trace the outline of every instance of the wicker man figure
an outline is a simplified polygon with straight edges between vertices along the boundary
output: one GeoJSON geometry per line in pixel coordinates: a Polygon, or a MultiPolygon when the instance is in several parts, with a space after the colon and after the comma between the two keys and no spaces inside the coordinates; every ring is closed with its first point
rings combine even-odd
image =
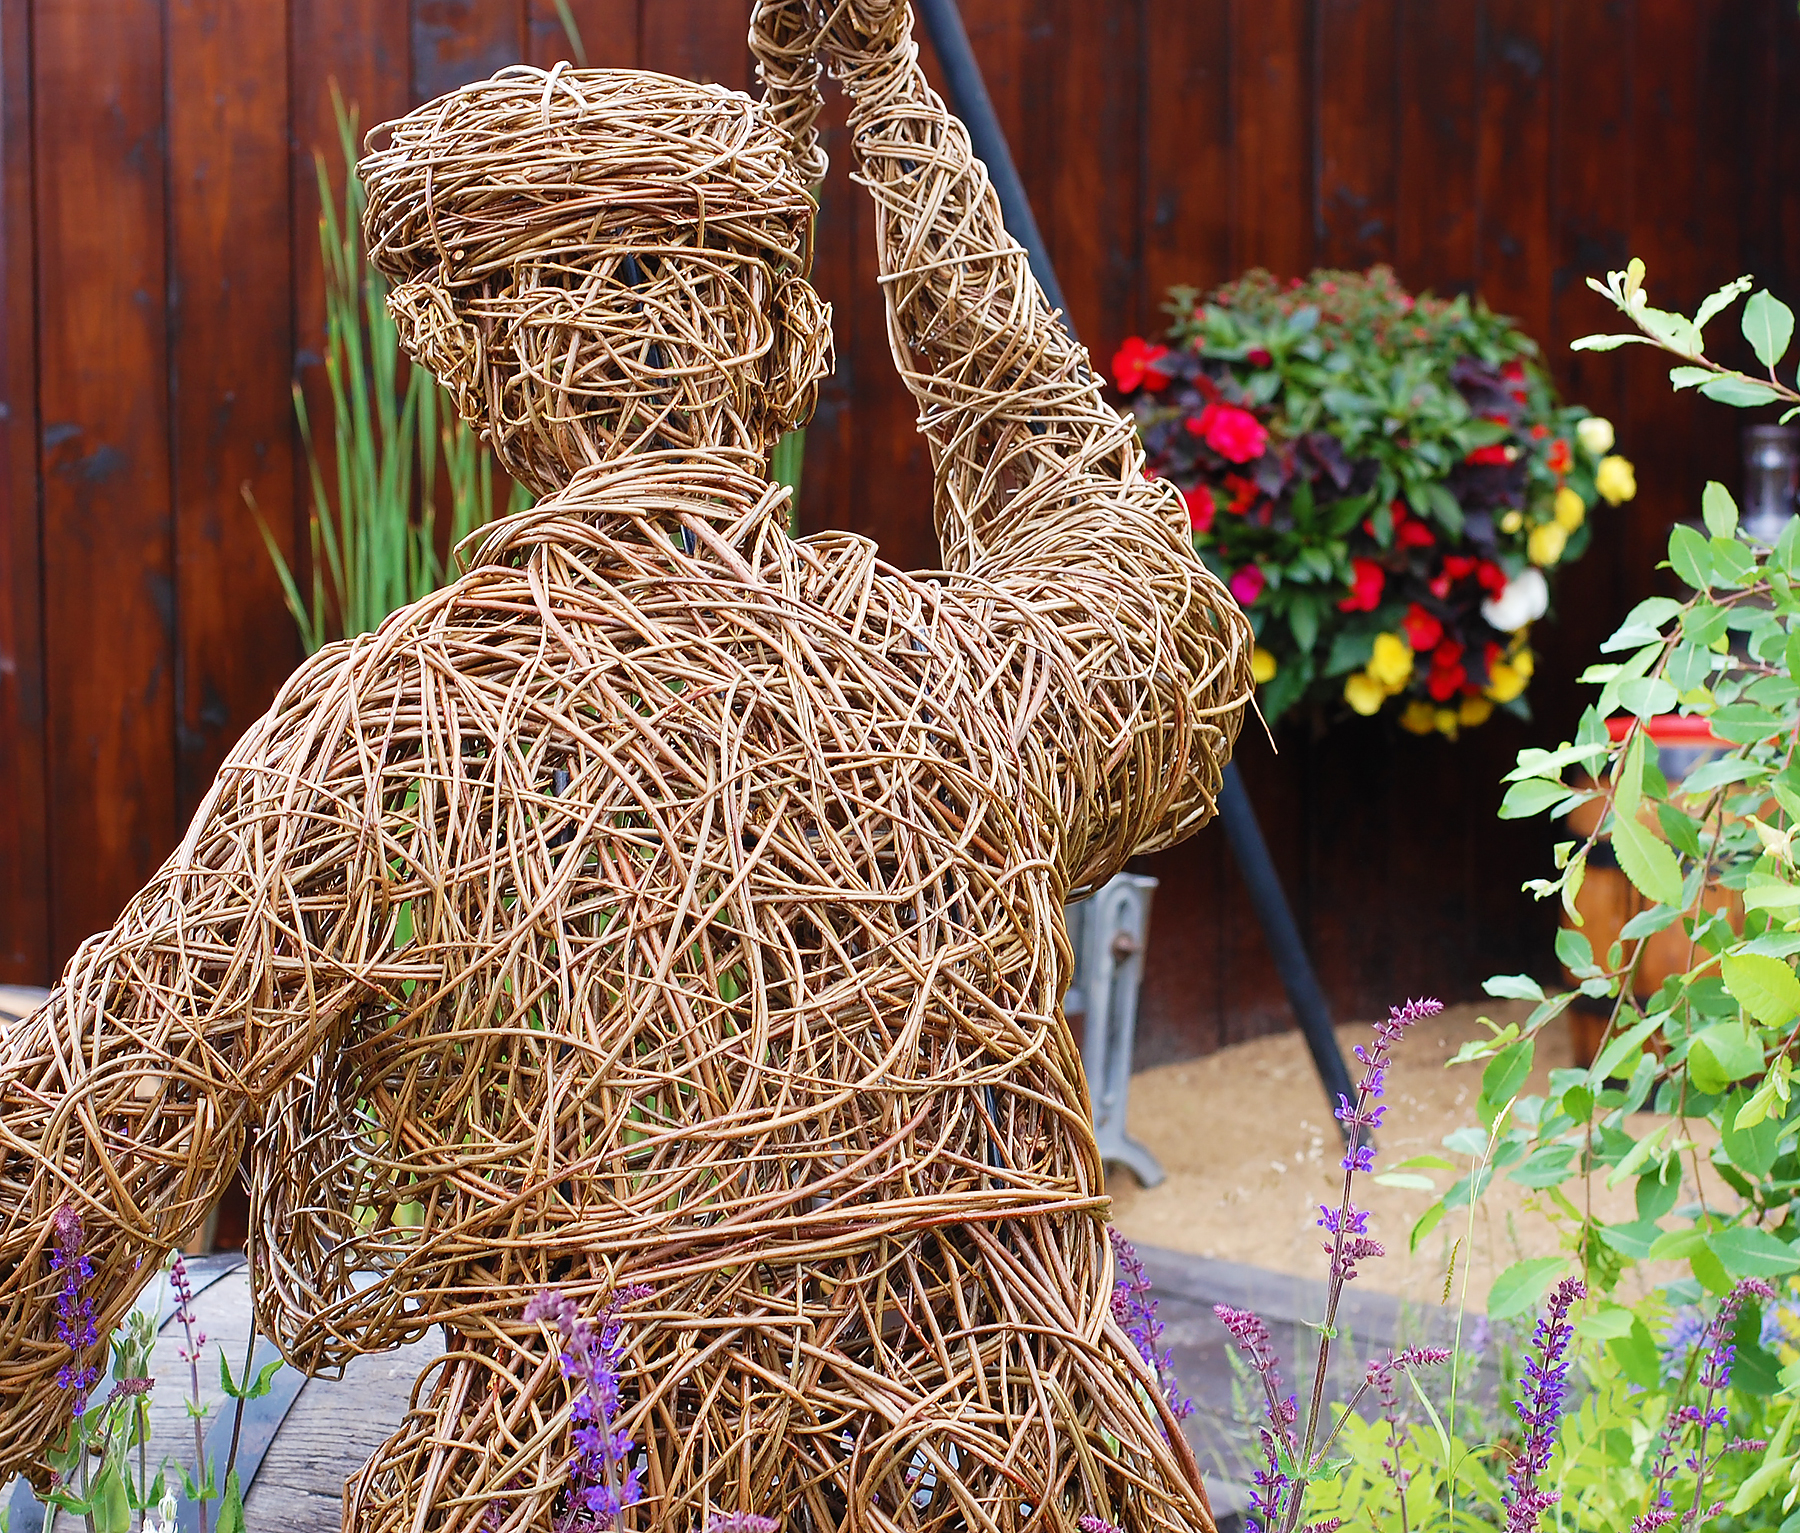
{"type": "Polygon", "coordinates": [[[1145,480],[1133,432],[1042,298],[960,125],[924,81],[904,0],[763,0],[753,28],[766,99],[643,72],[515,68],[442,97],[370,136],[366,234],[404,340],[540,501],[472,538],[456,583],[308,660],[230,754],[180,846],[110,931],[84,942],[46,1003],[0,1049],[0,1472],[28,1466],[69,1427],[50,1256],[79,1214],[102,1338],[249,1156],[256,1316],[293,1364],[316,1375],[442,1327],[447,1341],[401,1426],[348,1487],[345,1527],[371,1533],[611,1527],[594,1465],[630,1500],[615,1525],[687,1533],[767,1515],[791,1533],[873,1529],[1211,1530],[1201,1479],[1154,1378],[1110,1311],[1113,1267],[1084,1081],[1059,1003],[1072,973],[1063,902],[1207,819],[1250,691],[1247,624],[1192,551],[1178,493],[1145,480]],[[904,575],[850,534],[791,539],[769,449],[808,414],[829,358],[829,316],[808,283],[819,68],[844,84],[860,181],[871,190],[892,347],[932,449],[943,572],[904,575]],[[611,1320],[603,1451],[549,1331],[523,1312],[544,1289],[611,1320]]]}

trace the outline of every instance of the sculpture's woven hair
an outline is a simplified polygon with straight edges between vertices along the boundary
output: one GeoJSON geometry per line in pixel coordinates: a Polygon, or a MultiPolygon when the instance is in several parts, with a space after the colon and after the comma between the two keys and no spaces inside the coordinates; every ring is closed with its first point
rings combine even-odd
{"type": "Polygon", "coordinates": [[[65,1423],[46,1249],[61,1202],[83,1213],[104,1325],[207,1208],[251,1131],[259,1319],[296,1364],[323,1370],[443,1324],[451,1346],[347,1501],[347,1524],[375,1533],[520,1533],[568,1516],[569,1391],[524,1304],[548,1284],[595,1310],[620,1283],[651,1285],[627,1314],[618,1424],[641,1445],[646,1500],[624,1525],[687,1533],[720,1511],[785,1515],[787,1529],[1074,1529],[1088,1516],[1140,1533],[1211,1527],[1191,1455],[1113,1314],[1103,1190],[1077,1054],[1059,1007],[1072,969],[1060,906],[1134,853],[1181,838],[1209,815],[1250,688],[1248,626],[1193,553],[1179,495],[1143,480],[1134,438],[1031,280],[962,132],[922,80],[903,3],[761,8],[754,39],[779,90],[779,133],[733,97],[653,78],[513,71],[411,115],[372,164],[370,225],[407,338],[553,495],[477,536],[458,582],[306,664],[232,753],[182,845],[111,931],[84,945],[46,1006],[0,1041],[0,1471],[65,1423]],[[861,176],[873,191],[893,342],[934,454],[947,573],[909,578],[844,533],[791,542],[762,455],[774,420],[754,338],[804,264],[805,230],[783,144],[807,154],[804,49],[819,40],[850,91],[861,176]]]}
{"type": "Polygon", "coordinates": [[[540,492],[554,491],[585,463],[633,450],[741,441],[764,448],[812,411],[818,380],[830,370],[830,317],[808,283],[814,203],[784,139],[746,96],[717,87],[636,71],[576,70],[560,65],[547,73],[519,66],[453,92],[374,132],[364,161],[370,261],[394,283],[388,303],[407,347],[452,389],[463,417],[482,425],[504,467],[540,492]]]}

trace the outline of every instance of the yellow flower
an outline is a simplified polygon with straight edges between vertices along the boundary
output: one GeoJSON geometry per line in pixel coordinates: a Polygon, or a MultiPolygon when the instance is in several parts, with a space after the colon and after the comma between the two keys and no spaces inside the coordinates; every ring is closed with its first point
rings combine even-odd
{"type": "Polygon", "coordinates": [[[1390,694],[1398,692],[1411,677],[1414,663],[1414,651],[1399,634],[1381,633],[1375,639],[1367,672],[1390,694]]]}
{"type": "Polygon", "coordinates": [[[1617,455],[1603,457],[1595,472],[1596,489],[1610,504],[1616,506],[1635,497],[1637,490],[1634,467],[1629,460],[1617,455]]]}
{"type": "Polygon", "coordinates": [[[1445,707],[1435,710],[1434,725],[1437,731],[1452,739],[1456,738],[1458,730],[1458,713],[1445,707]]]}
{"type": "Polygon", "coordinates": [[[1527,648],[1521,648],[1518,652],[1510,657],[1510,662],[1513,668],[1524,678],[1528,680],[1534,675],[1535,661],[1533,652],[1527,648]]]}
{"type": "Polygon", "coordinates": [[[1408,703],[1399,720],[1402,727],[1417,735],[1426,735],[1434,731],[1436,711],[1432,704],[1422,699],[1416,699],[1408,703]]]}
{"type": "Polygon", "coordinates": [[[1553,565],[1559,560],[1567,544],[1568,534],[1558,522],[1553,521],[1535,526],[1529,535],[1527,545],[1528,556],[1534,564],[1541,566],[1553,565]]]}
{"type": "Polygon", "coordinates": [[[1514,508],[1506,511],[1500,519],[1499,528],[1502,533],[1508,535],[1516,534],[1523,525],[1524,519],[1523,514],[1520,510],[1514,508]]]}
{"type": "Polygon", "coordinates": [[[1253,651],[1252,660],[1252,673],[1254,681],[1260,685],[1272,680],[1278,670],[1278,662],[1276,656],[1269,650],[1261,646],[1256,646],[1253,651]]]}
{"type": "Polygon", "coordinates": [[[1356,713],[1365,716],[1371,716],[1379,712],[1387,694],[1381,683],[1365,671],[1355,673],[1347,678],[1344,690],[1345,700],[1356,713]]]}
{"type": "Polygon", "coordinates": [[[1488,698],[1479,696],[1469,696],[1463,698],[1459,704],[1458,715],[1459,722],[1463,727],[1472,728],[1482,725],[1491,717],[1494,705],[1488,698]]]}
{"type": "Polygon", "coordinates": [[[1604,417],[1588,416],[1576,424],[1576,434],[1581,446],[1592,455],[1599,457],[1610,452],[1615,442],[1615,433],[1612,423],[1604,417]]]}
{"type": "Polygon", "coordinates": [[[1565,485],[1558,490],[1554,503],[1554,520],[1565,532],[1571,534],[1582,526],[1586,515],[1586,505],[1579,493],[1565,485]]]}
{"type": "Polygon", "coordinates": [[[1500,661],[1490,667],[1486,695],[1497,703],[1507,703],[1520,696],[1525,689],[1529,674],[1521,672],[1516,664],[1500,661]]]}

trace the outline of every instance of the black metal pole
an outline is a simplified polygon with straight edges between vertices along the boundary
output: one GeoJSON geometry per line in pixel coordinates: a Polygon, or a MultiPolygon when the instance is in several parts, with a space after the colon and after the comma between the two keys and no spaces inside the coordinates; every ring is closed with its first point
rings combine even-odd
{"type": "MultiPolygon", "coordinates": [[[[1218,813],[1298,1024],[1302,1030],[1328,1099],[1354,1095],[1326,1002],[1251,804],[1234,764],[1226,764],[1218,813]]],[[[1065,326],[1074,334],[1058,282],[954,0],[912,0],[942,66],[951,106],[968,129],[973,149],[986,166],[1008,230],[1026,250],[1033,273],[1052,307],[1063,312],[1065,326]]]]}

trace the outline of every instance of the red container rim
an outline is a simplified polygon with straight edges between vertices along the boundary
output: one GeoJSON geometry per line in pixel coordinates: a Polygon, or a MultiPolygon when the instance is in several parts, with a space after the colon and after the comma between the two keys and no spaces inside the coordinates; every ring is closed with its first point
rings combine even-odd
{"type": "MultiPolygon", "coordinates": [[[[1701,715],[1663,714],[1645,720],[1645,728],[1652,742],[1661,745],[1722,745],[1726,743],[1713,734],[1707,719],[1701,715]]],[[[1621,715],[1608,719],[1607,726],[1611,739],[1616,742],[1622,739],[1636,719],[1633,715],[1621,715]]]]}

